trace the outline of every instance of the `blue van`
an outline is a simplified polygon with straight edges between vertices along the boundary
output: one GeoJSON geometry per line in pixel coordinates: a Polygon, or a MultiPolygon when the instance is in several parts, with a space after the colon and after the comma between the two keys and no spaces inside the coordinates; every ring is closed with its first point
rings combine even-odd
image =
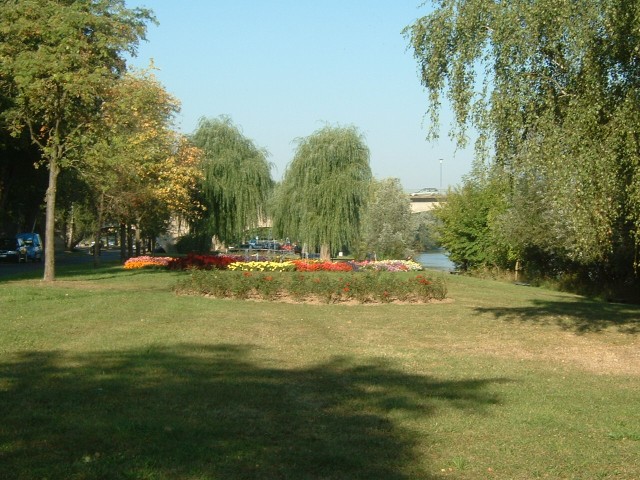
{"type": "Polygon", "coordinates": [[[43,247],[40,235],[36,233],[21,233],[16,235],[16,238],[21,241],[26,248],[26,260],[29,260],[33,262],[41,262],[43,258],[43,247]]]}

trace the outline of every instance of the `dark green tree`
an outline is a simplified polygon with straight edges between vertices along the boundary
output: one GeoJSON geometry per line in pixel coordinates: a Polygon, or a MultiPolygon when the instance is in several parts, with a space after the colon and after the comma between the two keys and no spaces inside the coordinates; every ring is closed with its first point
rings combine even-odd
{"type": "Polygon", "coordinates": [[[337,127],[327,126],[299,140],[294,158],[288,167],[276,197],[273,219],[276,234],[298,239],[308,244],[311,249],[320,245],[322,258],[328,258],[343,248],[355,248],[360,237],[363,218],[369,195],[369,184],[372,177],[369,162],[369,151],[362,136],[355,127],[337,127]]]}
{"type": "Polygon", "coordinates": [[[466,181],[461,187],[453,189],[447,194],[447,202],[433,212],[435,216],[440,222],[439,231],[439,239],[441,244],[449,253],[449,259],[463,270],[474,269],[481,267],[493,267],[506,268],[512,266],[508,247],[501,242],[497,232],[497,219],[505,208],[504,203],[500,200],[504,197],[498,186],[488,181],[466,181]]]}
{"type": "Polygon", "coordinates": [[[204,178],[201,183],[202,201],[206,209],[203,219],[194,225],[196,234],[208,238],[209,245],[212,236],[216,236],[220,241],[225,243],[238,241],[246,230],[265,222],[267,217],[266,207],[273,187],[273,181],[271,177],[271,165],[267,160],[267,151],[259,148],[241,132],[227,116],[214,119],[201,119],[197,129],[191,138],[194,145],[203,151],[202,167],[204,178]]]}
{"type": "Polygon", "coordinates": [[[27,129],[31,139],[40,149],[43,161],[49,172],[49,181],[46,196],[45,261],[44,280],[51,281],[55,279],[54,245],[57,181],[61,169],[67,168],[72,160],[83,162],[77,147],[82,135],[99,114],[102,95],[125,70],[125,53],[135,54],[138,42],[144,38],[147,22],[154,20],[148,10],[126,8],[123,0],[81,0],[69,1],[47,0],[0,0],[0,86],[11,101],[2,115],[16,135],[27,129]]]}

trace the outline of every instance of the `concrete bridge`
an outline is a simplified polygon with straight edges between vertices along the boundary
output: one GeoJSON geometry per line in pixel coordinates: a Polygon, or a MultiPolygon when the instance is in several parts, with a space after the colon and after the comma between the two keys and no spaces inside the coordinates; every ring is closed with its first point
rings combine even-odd
{"type": "Polygon", "coordinates": [[[446,201],[446,197],[442,195],[410,195],[411,207],[412,213],[417,213],[429,211],[437,207],[442,203],[446,201]]]}

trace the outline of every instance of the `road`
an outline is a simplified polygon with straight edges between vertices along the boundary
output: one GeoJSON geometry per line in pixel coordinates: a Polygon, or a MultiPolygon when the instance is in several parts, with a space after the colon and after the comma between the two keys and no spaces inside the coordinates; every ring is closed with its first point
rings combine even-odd
{"type": "MultiPolygon", "coordinates": [[[[18,278],[42,278],[44,271],[44,263],[40,262],[14,263],[0,262],[0,281],[18,278]]],[[[56,252],[56,266],[84,264],[93,263],[93,258],[88,249],[84,248],[72,253],[66,252],[56,252]]],[[[101,261],[106,262],[111,261],[115,261],[119,259],[119,250],[103,250],[101,254],[101,261]]]]}

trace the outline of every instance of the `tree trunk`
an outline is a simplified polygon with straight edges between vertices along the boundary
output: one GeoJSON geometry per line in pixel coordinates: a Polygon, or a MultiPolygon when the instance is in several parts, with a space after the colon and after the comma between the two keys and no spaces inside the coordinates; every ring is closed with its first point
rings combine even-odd
{"type": "Polygon", "coordinates": [[[46,205],[45,240],[45,249],[44,275],[43,280],[48,282],[55,281],[55,210],[57,187],[57,180],[60,169],[58,162],[58,158],[55,153],[49,160],[49,182],[45,197],[46,205]]]}
{"type": "Polygon", "coordinates": [[[328,244],[322,244],[320,250],[320,259],[324,261],[329,261],[331,260],[331,256],[330,247],[328,244]]]}
{"type": "Polygon", "coordinates": [[[141,235],[140,231],[139,222],[135,227],[135,256],[137,257],[141,255],[141,235]]]}
{"type": "Polygon", "coordinates": [[[67,232],[66,251],[72,251],[75,245],[74,242],[74,207],[72,203],[70,210],[69,222],[67,226],[67,232]]]}
{"type": "Polygon", "coordinates": [[[97,223],[96,228],[94,235],[93,260],[94,267],[98,267],[100,264],[101,237],[102,223],[103,219],[104,205],[104,193],[102,191],[98,207],[97,223]]]}
{"type": "Polygon", "coordinates": [[[127,258],[132,258],[133,256],[133,251],[134,247],[133,242],[133,233],[131,224],[127,224],[127,258]]]}
{"type": "Polygon", "coordinates": [[[123,264],[127,259],[126,250],[127,246],[126,237],[126,227],[124,222],[120,222],[120,229],[119,233],[120,239],[120,259],[123,264]]]}

